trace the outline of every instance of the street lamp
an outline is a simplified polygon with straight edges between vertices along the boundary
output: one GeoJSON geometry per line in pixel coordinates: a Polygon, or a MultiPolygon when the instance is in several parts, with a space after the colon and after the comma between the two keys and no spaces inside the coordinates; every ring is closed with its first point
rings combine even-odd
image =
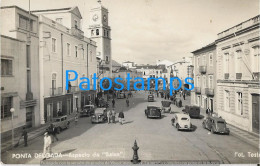
{"type": "Polygon", "coordinates": [[[15,109],[13,108],[11,108],[10,111],[12,115],[12,146],[14,146],[14,133],[13,120],[13,115],[15,111],[15,109]]]}

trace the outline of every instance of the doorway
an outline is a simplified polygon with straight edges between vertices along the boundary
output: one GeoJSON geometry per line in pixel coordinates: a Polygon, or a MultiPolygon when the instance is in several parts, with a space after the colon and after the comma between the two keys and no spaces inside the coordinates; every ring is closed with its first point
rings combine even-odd
{"type": "Polygon", "coordinates": [[[253,132],[258,133],[259,133],[259,103],[260,97],[259,97],[260,95],[258,94],[252,94],[252,128],[253,132]]]}

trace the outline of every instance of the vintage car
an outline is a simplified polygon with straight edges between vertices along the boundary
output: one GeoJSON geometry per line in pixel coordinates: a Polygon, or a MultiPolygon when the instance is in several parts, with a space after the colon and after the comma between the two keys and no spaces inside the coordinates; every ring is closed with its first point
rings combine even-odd
{"type": "Polygon", "coordinates": [[[162,107],[162,112],[165,113],[170,113],[171,112],[171,108],[170,104],[171,106],[171,101],[161,101],[162,107]]]}
{"type": "Polygon", "coordinates": [[[212,134],[216,133],[225,134],[229,135],[230,131],[228,127],[227,129],[227,124],[225,120],[220,117],[217,117],[209,116],[205,118],[202,123],[203,128],[210,130],[212,134]]]}
{"type": "Polygon", "coordinates": [[[126,96],[125,92],[118,92],[117,97],[117,99],[122,99],[126,98],[126,96]]]}
{"type": "Polygon", "coordinates": [[[108,102],[104,100],[104,98],[99,98],[98,101],[98,106],[99,108],[106,107],[106,108],[110,105],[107,103],[108,102]]]}
{"type": "Polygon", "coordinates": [[[161,108],[156,106],[149,105],[145,110],[145,114],[147,117],[148,118],[161,118],[161,108]]]}
{"type": "Polygon", "coordinates": [[[192,126],[190,116],[187,114],[181,113],[177,113],[173,115],[175,116],[171,119],[172,125],[176,127],[178,131],[181,130],[192,130],[192,126]]]}
{"type": "Polygon", "coordinates": [[[97,108],[96,110],[95,108],[94,114],[95,115],[91,116],[91,122],[94,123],[101,123],[107,121],[107,108],[97,108]]]}
{"type": "Polygon", "coordinates": [[[95,109],[94,105],[87,105],[83,106],[82,110],[80,112],[80,116],[90,116],[94,114],[94,109],[95,109]]]}
{"type": "Polygon", "coordinates": [[[192,118],[199,118],[200,116],[200,107],[196,106],[191,106],[187,105],[186,104],[185,109],[181,110],[184,112],[182,113],[190,114],[188,115],[192,118]]]}
{"type": "Polygon", "coordinates": [[[153,102],[154,100],[154,95],[150,94],[148,96],[148,102],[153,102]]]}
{"type": "Polygon", "coordinates": [[[67,118],[67,115],[63,116],[57,117],[53,119],[53,124],[57,129],[57,133],[59,133],[64,129],[70,128],[69,127],[70,123],[67,118]]]}

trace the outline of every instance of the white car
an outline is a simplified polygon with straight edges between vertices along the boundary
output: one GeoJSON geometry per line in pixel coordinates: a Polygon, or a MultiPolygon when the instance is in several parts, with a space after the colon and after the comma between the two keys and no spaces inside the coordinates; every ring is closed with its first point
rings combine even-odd
{"type": "Polygon", "coordinates": [[[179,113],[174,114],[174,117],[171,119],[172,125],[176,127],[178,131],[181,130],[192,130],[192,126],[190,116],[187,114],[179,113]]]}

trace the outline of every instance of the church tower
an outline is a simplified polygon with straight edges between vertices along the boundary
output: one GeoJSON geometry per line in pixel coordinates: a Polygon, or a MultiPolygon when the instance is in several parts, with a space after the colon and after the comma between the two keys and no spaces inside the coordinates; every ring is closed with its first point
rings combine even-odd
{"type": "Polygon", "coordinates": [[[98,0],[98,2],[97,6],[96,6],[90,10],[90,24],[89,28],[90,36],[91,39],[96,42],[97,48],[97,57],[101,59],[102,61],[102,67],[106,68],[108,73],[107,75],[108,77],[112,77],[112,65],[111,46],[111,31],[110,27],[108,23],[109,19],[108,14],[108,9],[102,6],[101,1],[102,0],[98,0]]]}

